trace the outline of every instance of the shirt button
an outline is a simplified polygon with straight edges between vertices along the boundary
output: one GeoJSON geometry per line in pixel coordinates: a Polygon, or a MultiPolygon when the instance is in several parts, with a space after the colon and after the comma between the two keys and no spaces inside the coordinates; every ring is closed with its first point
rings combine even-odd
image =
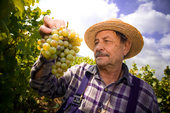
{"type": "Polygon", "coordinates": [[[101,112],[101,108],[97,108],[97,112],[100,113],[101,112]]]}
{"type": "Polygon", "coordinates": [[[104,90],[106,93],[108,89],[106,88],[104,90]]]}

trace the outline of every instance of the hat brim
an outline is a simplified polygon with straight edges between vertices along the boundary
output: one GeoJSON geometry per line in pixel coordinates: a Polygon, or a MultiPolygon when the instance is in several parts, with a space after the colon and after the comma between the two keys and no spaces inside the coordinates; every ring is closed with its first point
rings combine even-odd
{"type": "Polygon", "coordinates": [[[143,38],[140,32],[134,27],[133,26],[118,19],[114,19],[112,22],[111,20],[107,21],[100,22],[96,24],[95,24],[87,29],[85,33],[84,38],[85,42],[89,48],[93,51],[94,51],[94,40],[97,33],[104,30],[110,30],[117,31],[123,34],[124,35],[130,40],[131,44],[131,48],[127,55],[123,58],[128,59],[135,56],[140,52],[143,47],[144,43],[143,38]]]}

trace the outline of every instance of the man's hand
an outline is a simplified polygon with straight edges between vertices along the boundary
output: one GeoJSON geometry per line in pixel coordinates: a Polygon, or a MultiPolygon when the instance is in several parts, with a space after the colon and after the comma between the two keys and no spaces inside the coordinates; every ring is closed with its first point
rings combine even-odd
{"type": "Polygon", "coordinates": [[[54,28],[60,28],[61,26],[65,26],[65,24],[64,20],[53,19],[48,16],[45,16],[44,19],[44,24],[39,28],[39,32],[42,38],[46,35],[51,33],[53,27],[54,28]]]}
{"type": "MultiPolygon", "coordinates": [[[[52,32],[52,28],[60,28],[61,26],[65,26],[65,24],[64,20],[53,19],[48,16],[45,16],[44,19],[44,24],[39,28],[39,32],[42,38],[46,35],[51,33],[52,32]]],[[[36,72],[38,73],[36,73],[34,78],[37,79],[42,77],[43,73],[43,66],[36,72]]]]}

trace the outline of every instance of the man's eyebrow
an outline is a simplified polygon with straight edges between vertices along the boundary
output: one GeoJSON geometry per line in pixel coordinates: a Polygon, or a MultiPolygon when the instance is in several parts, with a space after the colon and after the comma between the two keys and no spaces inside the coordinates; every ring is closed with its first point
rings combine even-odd
{"type": "Polygon", "coordinates": [[[94,39],[94,42],[100,40],[98,39],[94,39]]]}
{"type": "MultiPolygon", "coordinates": [[[[101,39],[106,39],[110,37],[108,36],[106,36],[101,39]]],[[[94,42],[100,40],[98,39],[94,39],[94,42]]]]}
{"type": "Polygon", "coordinates": [[[105,37],[102,38],[105,39],[109,38],[109,36],[105,36],[105,37]]]}

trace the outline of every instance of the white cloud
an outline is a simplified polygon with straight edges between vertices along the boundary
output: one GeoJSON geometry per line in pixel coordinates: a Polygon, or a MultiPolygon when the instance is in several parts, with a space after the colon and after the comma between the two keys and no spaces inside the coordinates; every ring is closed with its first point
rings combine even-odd
{"type": "MultiPolygon", "coordinates": [[[[124,21],[136,27],[142,34],[145,33],[152,34],[156,32],[157,32],[164,35],[160,40],[156,40],[153,38],[144,37],[144,46],[142,50],[138,55],[133,58],[126,61],[129,66],[132,67],[131,65],[133,62],[134,61],[137,65],[140,68],[148,64],[152,67],[151,68],[156,70],[156,72],[155,74],[158,79],[160,79],[164,76],[164,72],[163,71],[166,67],[166,66],[170,64],[170,50],[168,47],[170,44],[169,42],[170,38],[170,29],[170,15],[168,14],[166,15],[153,9],[154,5],[153,2],[146,2],[148,3],[141,4],[137,10],[133,13],[128,15],[121,14],[120,18],[124,21]]],[[[138,0],[140,1],[142,0],[138,0]]]]}
{"type": "Polygon", "coordinates": [[[170,46],[170,32],[169,34],[165,34],[163,38],[160,39],[160,46],[170,46]]]}
{"type": "Polygon", "coordinates": [[[151,0],[137,0],[137,2],[149,2],[151,0]]]}
{"type": "Polygon", "coordinates": [[[153,10],[153,6],[154,6],[153,2],[146,2],[148,3],[141,4],[137,10],[133,13],[128,15],[121,14],[120,17],[122,20],[133,25],[137,28],[138,28],[141,33],[145,33],[152,34],[155,32],[157,32],[163,34],[170,32],[170,15],[168,14],[166,15],[160,12],[158,12],[155,10],[153,10]]]}
{"type": "Polygon", "coordinates": [[[156,43],[156,40],[152,38],[145,38],[144,36],[144,46],[141,52],[136,56],[130,59],[126,60],[127,65],[131,68],[133,66],[131,66],[134,61],[137,65],[137,66],[139,70],[142,66],[143,67],[148,64],[152,67],[150,68],[157,70],[154,72],[156,72],[155,74],[158,79],[160,79],[164,76],[164,72],[163,71],[166,67],[167,66],[170,64],[170,60],[165,59],[164,55],[165,56],[168,55],[170,56],[170,50],[167,50],[163,49],[161,53],[159,50],[159,45],[158,43],[160,42],[156,43]],[[165,54],[168,53],[169,53],[169,54],[165,54]]]}
{"type": "Polygon", "coordinates": [[[169,50],[170,44],[170,32],[169,34],[165,34],[163,37],[163,38],[160,39],[158,44],[160,48],[159,47],[159,51],[164,59],[170,60],[170,48],[169,50]]]}

